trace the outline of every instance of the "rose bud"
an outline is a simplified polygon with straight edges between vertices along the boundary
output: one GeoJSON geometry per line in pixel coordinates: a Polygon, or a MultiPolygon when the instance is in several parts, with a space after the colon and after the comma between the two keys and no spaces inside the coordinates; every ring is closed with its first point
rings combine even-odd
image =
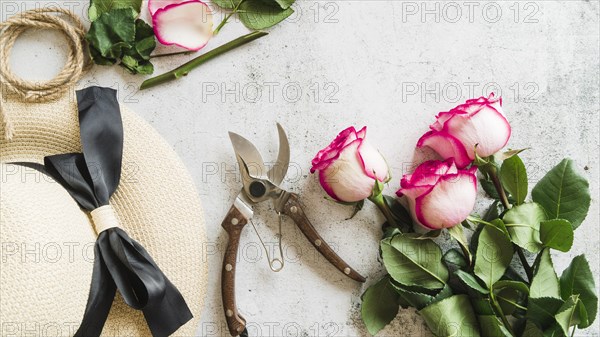
{"type": "Polygon", "coordinates": [[[436,117],[436,122],[430,125],[430,130],[419,139],[416,147],[429,146],[445,159],[454,158],[457,166],[463,168],[469,165],[475,158],[475,148],[477,144],[477,154],[481,157],[487,157],[496,153],[506,145],[511,135],[511,128],[502,111],[502,98],[495,99],[493,92],[487,99],[483,97],[469,100],[464,104],[458,106],[448,112],[441,112],[436,117]]]}
{"type": "Polygon", "coordinates": [[[312,162],[311,174],[319,170],[319,180],[321,185],[328,194],[337,201],[346,202],[356,202],[368,198],[371,194],[377,180],[383,182],[389,180],[388,165],[379,151],[366,141],[366,126],[357,132],[354,127],[349,127],[339,134],[330,145],[318,152],[312,162]]]}
{"type": "Polygon", "coordinates": [[[401,181],[401,188],[395,193],[399,196],[406,196],[413,219],[428,229],[437,229],[453,227],[466,219],[474,207],[477,190],[476,167],[474,166],[469,169],[458,169],[453,160],[449,159],[445,161],[430,160],[423,163],[417,167],[413,174],[404,175],[401,181]]]}

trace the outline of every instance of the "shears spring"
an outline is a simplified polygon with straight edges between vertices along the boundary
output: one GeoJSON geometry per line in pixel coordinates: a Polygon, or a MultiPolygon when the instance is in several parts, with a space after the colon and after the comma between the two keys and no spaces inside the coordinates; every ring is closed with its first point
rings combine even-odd
{"type": "Polygon", "coordinates": [[[271,259],[269,251],[257,229],[251,218],[250,222],[254,229],[265,251],[268,262],[270,269],[274,272],[278,272],[282,270],[284,266],[284,259],[282,245],[282,227],[283,217],[281,212],[277,212],[278,216],[279,227],[279,231],[276,235],[277,239],[278,239],[278,243],[280,258],[275,258],[271,259]]]}

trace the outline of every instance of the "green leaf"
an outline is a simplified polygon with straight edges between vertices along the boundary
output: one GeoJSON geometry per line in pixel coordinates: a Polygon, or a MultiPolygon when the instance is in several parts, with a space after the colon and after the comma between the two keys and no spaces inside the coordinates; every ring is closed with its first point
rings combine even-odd
{"type": "Polygon", "coordinates": [[[533,253],[536,253],[540,251],[542,247],[540,236],[540,222],[546,219],[544,210],[538,203],[527,203],[514,207],[507,211],[503,218],[503,220],[507,229],[510,234],[512,242],[525,249],[533,253]]]}
{"type": "Polygon", "coordinates": [[[361,316],[370,334],[374,335],[392,321],[399,311],[398,300],[399,296],[392,285],[391,285],[389,276],[386,276],[368,288],[362,296],[361,316]]]}
{"type": "Polygon", "coordinates": [[[430,305],[419,311],[432,333],[437,336],[476,337],[480,337],[478,323],[467,295],[455,295],[438,302],[430,305]]]}
{"type": "Polygon", "coordinates": [[[501,167],[499,176],[502,184],[507,191],[511,194],[516,204],[519,205],[524,202],[528,191],[528,184],[526,168],[519,156],[515,154],[503,162],[501,167]]]}
{"type": "Polygon", "coordinates": [[[279,8],[284,9],[286,9],[290,7],[295,1],[296,0],[262,0],[266,3],[272,5],[279,6],[279,8]]]}
{"type": "Polygon", "coordinates": [[[133,47],[125,51],[121,61],[121,65],[128,69],[131,73],[135,74],[139,73],[144,74],[152,74],[154,70],[153,64],[149,61],[151,53],[156,48],[156,41],[152,27],[142,20],[138,18],[135,22],[136,33],[133,47]]]}
{"type": "Polygon", "coordinates": [[[364,199],[353,204],[353,212],[349,218],[345,220],[350,220],[354,218],[358,213],[359,212],[363,209],[364,205],[364,199]]]}
{"type": "Polygon", "coordinates": [[[500,152],[495,154],[494,157],[496,159],[502,161],[504,161],[514,156],[519,154],[524,151],[528,149],[529,148],[525,148],[521,149],[513,149],[500,153],[500,152]]]}
{"type": "Polygon", "coordinates": [[[481,315],[476,318],[478,318],[479,324],[481,331],[481,335],[484,337],[513,337],[512,335],[503,324],[496,316],[492,315],[481,315]]]}
{"type": "Polygon", "coordinates": [[[541,298],[529,298],[528,305],[527,318],[536,324],[542,331],[545,330],[551,326],[556,322],[555,317],[554,317],[564,303],[564,301],[560,299],[548,297],[543,297],[541,298]]]}
{"type": "Polygon", "coordinates": [[[403,232],[407,232],[412,230],[413,223],[412,218],[408,210],[399,202],[397,198],[387,195],[383,195],[384,200],[391,210],[394,217],[400,225],[403,232]]]}
{"type": "Polygon", "coordinates": [[[529,292],[529,289],[525,283],[508,280],[501,280],[494,284],[493,289],[496,299],[505,315],[510,315],[518,309],[526,310],[525,306],[527,296],[529,292]]]}
{"type": "Polygon", "coordinates": [[[101,57],[112,59],[119,59],[125,50],[130,48],[135,39],[135,19],[133,10],[128,9],[119,9],[113,10],[109,13],[105,13],[99,16],[97,20],[92,23],[86,37],[90,44],[98,53],[101,57]]]}
{"type": "Polygon", "coordinates": [[[500,198],[496,189],[495,188],[494,183],[490,180],[484,179],[480,179],[479,181],[483,189],[489,197],[493,198],[494,199],[499,200],[500,198]]]}
{"type": "Polygon", "coordinates": [[[560,298],[560,288],[558,278],[555,272],[551,258],[549,249],[544,249],[539,256],[539,260],[536,266],[533,279],[530,288],[530,298],[536,298],[547,297],[560,298]]]}
{"type": "Polygon", "coordinates": [[[568,299],[573,295],[578,295],[585,308],[589,321],[579,325],[580,328],[585,328],[592,324],[595,319],[597,314],[598,298],[595,291],[595,286],[594,277],[590,270],[588,262],[585,257],[585,256],[581,255],[574,258],[568,268],[561,274],[560,283],[561,295],[564,300],[568,299]]]}
{"type": "Polygon", "coordinates": [[[212,0],[212,4],[213,3],[222,8],[227,9],[233,9],[239,4],[240,0],[212,0]]]}
{"type": "MultiPolygon", "coordinates": [[[[513,247],[508,237],[498,228],[487,225],[483,227],[479,236],[474,269],[475,275],[479,277],[486,285],[490,289],[494,283],[500,279],[511,262],[514,252],[513,247]]],[[[502,222],[498,219],[491,222],[493,223],[502,222]]]]}
{"type": "Polygon", "coordinates": [[[415,291],[392,281],[391,283],[394,288],[399,295],[405,301],[411,306],[417,308],[418,311],[423,308],[433,301],[434,296],[421,292],[415,291]]]}
{"type": "Polygon", "coordinates": [[[443,256],[443,260],[449,270],[453,272],[467,267],[468,266],[464,256],[456,249],[454,248],[447,251],[443,256]]]}
{"type": "Polygon", "coordinates": [[[494,219],[495,219],[499,218],[503,211],[502,205],[500,201],[499,200],[495,200],[489,207],[485,213],[484,217],[483,215],[483,220],[488,222],[494,219]]]}
{"type": "Polygon", "coordinates": [[[283,9],[268,5],[260,0],[245,0],[239,7],[239,17],[242,22],[247,28],[257,30],[268,28],[274,26],[288,17],[295,11],[291,8],[283,9]]]}
{"type": "Polygon", "coordinates": [[[476,298],[472,297],[471,298],[471,303],[473,307],[474,312],[478,315],[484,316],[491,315],[495,315],[495,313],[491,303],[489,297],[476,298]]]}
{"type": "Polygon", "coordinates": [[[522,337],[544,337],[543,333],[532,321],[528,320],[527,320],[524,331],[522,337]]]}
{"type": "Polygon", "coordinates": [[[542,221],[540,225],[540,238],[543,245],[563,252],[567,252],[572,248],[574,237],[574,232],[573,227],[568,220],[560,219],[555,219],[553,220],[542,221]]]}
{"type": "Polygon", "coordinates": [[[92,0],[89,7],[88,11],[88,15],[89,19],[93,22],[101,15],[114,9],[118,9],[131,8],[136,12],[135,17],[139,14],[141,10],[142,0],[92,0]]]}
{"type": "Polygon", "coordinates": [[[405,233],[404,235],[409,238],[419,240],[431,239],[436,238],[440,236],[442,231],[441,229],[437,229],[439,230],[434,230],[428,231],[424,233],[405,233]]]}
{"type": "Polygon", "coordinates": [[[532,191],[532,200],[540,204],[546,211],[549,219],[565,219],[571,222],[575,230],[580,225],[585,218],[589,209],[590,203],[589,182],[575,171],[573,161],[569,159],[565,159],[546,174],[536,185],[532,191]]]}
{"type": "Polygon", "coordinates": [[[496,292],[496,290],[500,290],[508,288],[513,289],[522,293],[526,295],[529,294],[530,290],[526,283],[518,281],[510,280],[500,280],[493,285],[493,288],[496,292]]]}
{"type": "Polygon", "coordinates": [[[431,240],[427,239],[423,240],[409,238],[403,235],[396,235],[396,236],[382,240],[381,245],[382,255],[384,264],[387,270],[393,279],[399,283],[408,286],[418,286],[430,289],[439,289],[444,287],[448,278],[448,270],[441,261],[442,255],[441,250],[438,245],[431,240]]]}
{"type": "Polygon", "coordinates": [[[556,321],[562,329],[563,333],[566,335],[568,335],[570,327],[579,323],[580,322],[578,314],[579,296],[577,295],[573,295],[568,298],[558,311],[558,312],[555,316],[556,321]]]}
{"type": "Polygon", "coordinates": [[[484,295],[490,293],[487,289],[480,285],[479,281],[477,280],[475,276],[468,273],[462,270],[458,270],[455,274],[463,283],[472,289],[484,295]]]}
{"type": "Polygon", "coordinates": [[[457,242],[461,248],[464,254],[467,261],[468,265],[471,265],[472,259],[472,255],[469,249],[469,247],[466,238],[465,238],[463,226],[460,223],[455,226],[447,229],[452,238],[454,238],[457,242]]]}

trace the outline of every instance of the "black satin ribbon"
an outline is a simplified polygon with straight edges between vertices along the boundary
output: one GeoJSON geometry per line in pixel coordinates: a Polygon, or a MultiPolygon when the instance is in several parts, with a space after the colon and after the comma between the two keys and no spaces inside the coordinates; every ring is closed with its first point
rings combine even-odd
{"type": "MultiPolygon", "coordinates": [[[[128,305],[143,312],[153,337],[168,336],[192,318],[192,314],[180,293],[159,268],[145,249],[120,228],[114,227],[100,232],[94,247],[95,258],[89,296],[82,322],[75,336],[79,337],[99,336],[108,317],[117,289],[128,305]]],[[[120,111],[115,91],[108,88],[90,87],[77,92],[82,153],[70,153],[44,157],[45,171],[63,185],[80,206],[89,211],[108,204],[119,183],[121,172],[123,145],[123,129],[120,111]]]]}

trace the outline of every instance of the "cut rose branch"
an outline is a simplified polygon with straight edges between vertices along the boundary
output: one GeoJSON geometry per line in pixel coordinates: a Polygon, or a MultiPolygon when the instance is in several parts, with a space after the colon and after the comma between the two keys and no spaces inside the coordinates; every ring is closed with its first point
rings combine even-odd
{"type": "Polygon", "coordinates": [[[396,198],[384,194],[385,184],[392,180],[384,157],[366,139],[366,127],[358,131],[351,127],[341,132],[330,145],[320,151],[313,160],[311,172],[318,172],[319,182],[327,194],[340,204],[354,204],[359,212],[365,199],[374,202],[385,216],[379,250],[385,277],[371,283],[362,296],[361,315],[368,331],[375,335],[395,318],[400,308],[414,307],[435,336],[528,337],[548,336],[565,337],[574,335],[576,330],[590,327],[597,315],[597,298],[593,275],[584,255],[577,256],[561,274],[555,270],[552,260],[554,254],[570,251],[574,240],[574,230],[583,223],[590,206],[589,184],[570,159],[564,159],[548,172],[530,190],[526,167],[520,156],[524,150],[504,150],[511,136],[511,127],[503,110],[501,98],[491,94],[487,97],[472,99],[445,112],[438,113],[435,121],[417,142],[417,148],[430,147],[438,157],[419,164],[413,173],[403,174],[396,198]],[[485,193],[483,202],[489,205],[482,215],[474,214],[479,185],[485,193]],[[446,243],[448,236],[453,242],[446,243]]]}
{"type": "Polygon", "coordinates": [[[139,18],[142,8],[142,1],[136,0],[91,0],[88,15],[91,25],[86,37],[91,58],[97,65],[120,65],[133,74],[154,74],[153,59],[197,52],[207,46],[214,36],[229,22],[232,15],[237,14],[244,25],[253,31],[215,48],[166,73],[149,79],[143,82],[140,89],[145,89],[186,76],[193,69],[218,56],[266,35],[262,30],[273,26],[281,22],[294,12],[292,6],[296,0],[216,0],[211,2],[223,10],[229,10],[217,27],[213,29],[214,14],[209,6],[201,0],[148,0],[148,9],[152,25],[139,18]],[[163,45],[176,47],[181,50],[160,54],[153,54],[157,41],[163,45]]]}

